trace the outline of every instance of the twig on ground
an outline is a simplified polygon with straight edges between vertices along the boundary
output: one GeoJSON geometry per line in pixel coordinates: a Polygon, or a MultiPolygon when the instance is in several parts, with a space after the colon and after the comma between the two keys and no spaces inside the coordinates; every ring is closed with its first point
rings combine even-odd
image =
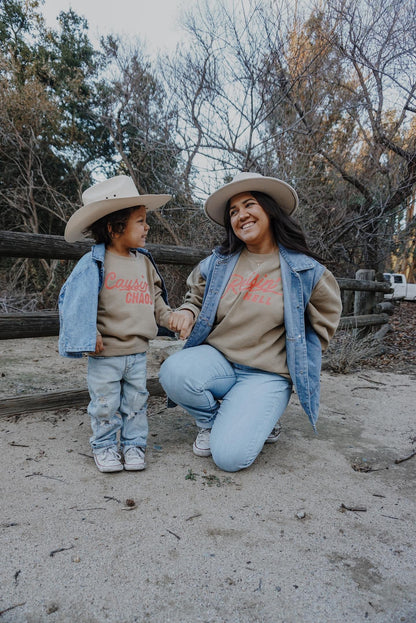
{"type": "Polygon", "coordinates": [[[406,456],[401,458],[395,459],[395,464],[398,464],[408,460],[413,457],[416,456],[416,451],[413,451],[413,452],[406,456]]]}
{"type": "Polygon", "coordinates": [[[108,501],[112,500],[118,502],[116,503],[121,503],[121,500],[118,499],[114,497],[105,495],[104,498],[104,500],[105,498],[107,502],[108,501]]]}
{"type": "Polygon", "coordinates": [[[195,518],[201,517],[203,515],[200,513],[198,514],[196,514],[189,517],[185,519],[185,521],[189,521],[195,518]]]}
{"type": "Polygon", "coordinates": [[[22,602],[15,605],[9,607],[0,611],[0,616],[1,616],[5,613],[10,611],[18,607],[22,606],[26,604],[26,602],[22,602]]]}
{"type": "Polygon", "coordinates": [[[384,386],[388,385],[386,383],[378,381],[376,381],[364,375],[359,375],[358,378],[362,379],[375,384],[384,386]]]}
{"type": "Polygon", "coordinates": [[[182,538],[170,530],[168,528],[167,531],[168,532],[174,536],[179,540],[182,538]]]}
{"type": "Polygon", "coordinates": [[[366,512],[367,510],[367,508],[363,506],[348,506],[343,503],[341,503],[341,507],[342,512],[345,510],[356,512],[366,512]]]}
{"type": "Polygon", "coordinates": [[[81,509],[74,507],[70,507],[78,512],[82,512],[96,510],[107,510],[103,507],[98,507],[80,508],[81,509]]]}
{"type": "Polygon", "coordinates": [[[58,553],[69,550],[73,549],[74,547],[72,544],[70,547],[64,548],[59,548],[50,552],[50,557],[52,557],[57,553],[58,553]]]}
{"type": "Polygon", "coordinates": [[[26,475],[25,477],[39,476],[45,478],[59,481],[60,482],[64,482],[64,480],[59,478],[48,476],[43,474],[39,472],[34,472],[34,473],[26,475]]]}

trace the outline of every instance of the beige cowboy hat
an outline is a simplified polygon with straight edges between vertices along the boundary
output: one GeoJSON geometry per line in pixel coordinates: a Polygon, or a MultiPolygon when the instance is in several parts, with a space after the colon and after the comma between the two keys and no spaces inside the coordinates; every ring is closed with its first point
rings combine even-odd
{"type": "Polygon", "coordinates": [[[148,211],[153,211],[161,207],[173,197],[167,194],[157,194],[140,195],[132,179],[125,175],[118,175],[97,184],[84,191],[82,195],[83,206],[76,211],[70,218],[66,226],[64,236],[66,241],[71,243],[85,238],[84,230],[101,218],[113,212],[126,208],[138,206],[145,206],[148,211]]]}
{"type": "Polygon", "coordinates": [[[290,215],[294,212],[298,205],[298,197],[296,192],[290,185],[283,181],[272,177],[267,177],[257,173],[251,172],[239,172],[231,182],[226,184],[209,196],[204,205],[204,210],[207,216],[216,223],[224,226],[224,216],[227,203],[232,197],[243,192],[259,191],[272,197],[285,212],[290,215]]]}

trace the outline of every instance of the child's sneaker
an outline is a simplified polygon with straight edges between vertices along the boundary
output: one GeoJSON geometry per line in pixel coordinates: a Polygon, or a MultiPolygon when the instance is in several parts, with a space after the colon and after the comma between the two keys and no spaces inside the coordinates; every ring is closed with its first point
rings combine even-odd
{"type": "Polygon", "coordinates": [[[271,443],[275,443],[278,439],[282,430],[281,424],[277,424],[272,430],[265,442],[266,443],[270,444],[271,443]]]}
{"type": "Polygon", "coordinates": [[[211,429],[198,428],[198,434],[193,444],[193,453],[198,456],[203,457],[208,457],[211,455],[210,444],[210,437],[211,429]]]}
{"type": "Polygon", "coordinates": [[[101,449],[94,452],[94,458],[96,465],[100,472],[117,472],[123,470],[123,466],[121,462],[121,457],[117,450],[116,446],[112,446],[101,449]]]}
{"type": "Polygon", "coordinates": [[[146,469],[145,457],[145,453],[143,448],[135,446],[129,446],[123,450],[124,462],[124,469],[130,471],[138,471],[146,469]]]}

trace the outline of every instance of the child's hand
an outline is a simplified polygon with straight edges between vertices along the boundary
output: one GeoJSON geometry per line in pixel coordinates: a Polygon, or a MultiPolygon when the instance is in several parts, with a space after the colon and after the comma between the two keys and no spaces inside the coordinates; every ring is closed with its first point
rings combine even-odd
{"type": "Polygon", "coordinates": [[[179,334],[179,339],[185,340],[190,334],[195,321],[194,314],[189,310],[183,309],[183,310],[172,312],[169,318],[169,329],[179,334]]]}
{"type": "Polygon", "coordinates": [[[99,355],[104,349],[102,336],[99,334],[97,334],[95,352],[94,350],[94,354],[99,355]]]}

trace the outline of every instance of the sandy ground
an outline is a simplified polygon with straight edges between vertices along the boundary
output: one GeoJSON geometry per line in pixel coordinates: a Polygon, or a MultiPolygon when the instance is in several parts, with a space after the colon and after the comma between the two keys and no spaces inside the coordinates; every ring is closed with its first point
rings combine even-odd
{"type": "MultiPolygon", "coordinates": [[[[367,370],[343,377],[324,373],[322,379],[322,405],[316,438],[294,395],[283,420],[283,432],[277,444],[266,446],[250,470],[231,474],[218,470],[210,459],[195,458],[190,448],[196,431],[189,417],[179,408],[166,410],[164,398],[151,398],[149,405],[150,430],[146,472],[98,473],[89,449],[89,421],[84,409],[66,409],[1,418],[1,567],[0,622],[147,623],[355,623],[367,621],[381,623],[416,623],[416,456],[396,463],[416,450],[416,378],[406,375],[367,370]]],[[[0,389],[2,396],[85,386],[85,362],[59,359],[55,338],[1,342],[0,389]]]]}

